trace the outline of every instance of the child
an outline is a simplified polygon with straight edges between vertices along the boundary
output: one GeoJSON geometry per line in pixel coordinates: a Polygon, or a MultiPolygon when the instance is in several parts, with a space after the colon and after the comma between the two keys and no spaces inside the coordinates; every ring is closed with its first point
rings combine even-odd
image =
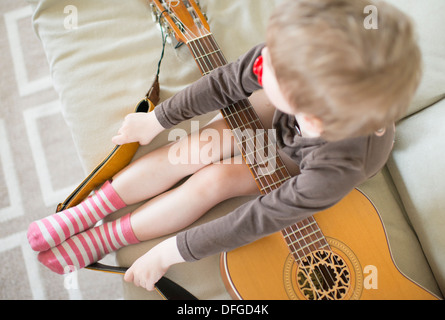
{"type": "MultiPolygon", "coordinates": [[[[183,232],[162,242],[137,260],[126,273],[125,280],[150,290],[171,265],[186,261],[194,261],[213,254],[233,249],[280,230],[338,202],[355,187],[377,173],[386,162],[393,145],[395,121],[404,114],[418,85],[421,73],[421,59],[410,20],[399,11],[385,3],[378,4],[378,30],[368,29],[364,27],[364,8],[374,4],[367,0],[292,0],[282,4],[271,16],[265,45],[256,46],[237,61],[219,68],[157,107],[154,113],[128,115],[113,142],[119,145],[137,141],[143,145],[148,144],[160,132],[182,121],[223,107],[250,96],[254,92],[264,92],[270,102],[268,108],[258,111],[266,124],[272,120],[277,138],[277,144],[285,154],[299,166],[300,172],[266,195],[261,195],[246,165],[232,160],[229,164],[217,161],[227,157],[239,157],[229,139],[211,142],[222,152],[213,155],[212,163],[184,161],[173,165],[168,156],[172,144],[158,149],[131,164],[80,205],[30,224],[28,239],[33,249],[39,251],[39,260],[53,271],[62,273],[70,264],[80,268],[97,261],[107,253],[129,245],[178,231],[189,225],[218,203],[231,197],[257,194],[256,198],[223,217],[183,232]],[[112,212],[147,199],[151,199],[134,212],[112,222],[93,228],[96,222],[112,212]],[[189,179],[177,188],[169,189],[189,174],[189,179]]],[[[179,148],[186,145],[192,152],[199,152],[203,145],[196,132],[172,145],[179,148]]],[[[218,118],[207,127],[218,131],[221,137],[228,134],[223,120],[218,118]]]]}

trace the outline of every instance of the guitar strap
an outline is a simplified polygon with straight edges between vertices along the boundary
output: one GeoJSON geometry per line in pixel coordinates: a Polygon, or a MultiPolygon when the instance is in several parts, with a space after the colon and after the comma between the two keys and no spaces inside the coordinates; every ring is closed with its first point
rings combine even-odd
{"type": "MultiPolygon", "coordinates": [[[[77,205],[85,199],[94,190],[98,188],[129,164],[139,147],[139,143],[136,142],[115,147],[91,172],[62,203],[57,206],[56,213],[77,205]]],[[[160,99],[160,93],[159,78],[157,74],[155,79],[147,93],[144,99],[139,102],[135,108],[134,112],[150,112],[154,110],[156,104],[158,104],[160,99]]]]}

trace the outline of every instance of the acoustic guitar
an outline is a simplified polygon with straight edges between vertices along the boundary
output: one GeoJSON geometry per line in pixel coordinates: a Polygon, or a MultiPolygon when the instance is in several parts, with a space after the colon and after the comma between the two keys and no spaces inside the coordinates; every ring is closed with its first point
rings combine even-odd
{"type": "MultiPolygon", "coordinates": [[[[296,299],[319,300],[350,299],[437,299],[437,297],[402,274],[394,264],[383,224],[377,211],[369,199],[356,188],[339,203],[333,207],[288,227],[279,232],[232,251],[221,254],[221,273],[228,291],[234,299],[296,299]]],[[[206,75],[216,68],[227,63],[199,6],[192,0],[151,0],[150,4],[155,18],[169,37],[188,46],[202,74],[206,75]]],[[[252,150],[243,133],[247,131],[266,133],[249,100],[242,100],[221,110],[223,116],[233,133],[245,160],[249,158],[252,150]]],[[[246,162],[261,192],[266,195],[291,177],[279,155],[271,151],[271,154],[261,159],[246,162]],[[275,171],[265,174],[264,169],[272,159],[275,163],[275,171]]],[[[267,149],[272,150],[274,145],[267,145],[267,149]]]]}

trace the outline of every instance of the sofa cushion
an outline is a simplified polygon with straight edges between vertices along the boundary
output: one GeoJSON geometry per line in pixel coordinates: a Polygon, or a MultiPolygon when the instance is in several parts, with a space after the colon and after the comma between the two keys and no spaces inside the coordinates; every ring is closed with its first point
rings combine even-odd
{"type": "Polygon", "coordinates": [[[415,0],[384,0],[397,7],[411,17],[415,24],[417,34],[423,58],[423,65],[424,71],[421,83],[407,114],[410,115],[442,99],[445,95],[445,34],[443,31],[443,22],[445,18],[445,1],[441,0],[429,0],[426,2],[415,0]]]}
{"type": "MultiPolygon", "coordinates": [[[[111,138],[117,131],[125,115],[133,111],[135,104],[143,98],[154,78],[161,53],[161,33],[151,17],[151,10],[147,1],[130,1],[123,5],[119,2],[99,1],[37,0],[27,0],[33,7],[33,25],[37,34],[42,41],[49,63],[54,86],[59,95],[64,117],[72,133],[82,164],[87,172],[93,169],[112,148],[111,138]],[[73,25],[71,18],[74,14],[77,18],[77,24],[73,25]]],[[[254,45],[264,40],[265,23],[272,7],[280,0],[246,1],[227,0],[203,2],[203,9],[208,13],[210,26],[228,60],[235,59],[254,45]],[[246,30],[239,33],[235,30],[246,30]]],[[[186,45],[176,50],[168,44],[160,73],[161,91],[161,99],[165,99],[199,78],[201,75],[186,45]]]]}
{"type": "Polygon", "coordinates": [[[442,291],[445,292],[445,256],[444,252],[445,244],[445,182],[444,178],[445,166],[445,128],[443,124],[445,117],[445,99],[430,107],[403,120],[398,126],[397,130],[395,147],[388,163],[389,170],[399,193],[407,214],[418,237],[433,272],[442,291]]]}
{"type": "Polygon", "coordinates": [[[431,271],[415,232],[406,217],[403,205],[386,166],[381,172],[357,188],[364,193],[374,205],[379,214],[384,225],[390,250],[394,263],[402,274],[411,280],[438,296],[442,295],[431,271]]]}
{"type": "MultiPolygon", "coordinates": [[[[147,1],[131,1],[124,4],[109,1],[27,0],[33,7],[33,25],[44,46],[49,62],[54,85],[60,97],[64,117],[73,135],[85,172],[89,172],[112,149],[111,138],[119,127],[125,115],[133,111],[134,105],[143,97],[153,78],[161,51],[160,33],[151,20],[147,1]],[[77,13],[77,28],[72,28],[65,23],[72,13],[63,11],[74,6],[77,13]]],[[[211,28],[228,60],[234,59],[256,43],[263,41],[266,19],[271,10],[280,0],[226,0],[222,1],[201,1],[210,19],[211,28]]],[[[444,93],[445,86],[439,86],[445,74],[443,60],[440,60],[444,44],[440,21],[437,12],[443,12],[443,0],[429,0],[428,5],[415,0],[387,0],[396,4],[413,16],[418,26],[425,59],[425,74],[422,85],[410,110],[410,114],[425,107],[438,100],[444,93]]],[[[214,256],[195,263],[175,266],[169,270],[169,277],[179,282],[201,298],[228,298],[218,275],[218,257],[214,256]]],[[[198,70],[186,46],[176,49],[167,46],[161,72],[161,99],[165,99],[200,77],[198,70]]],[[[118,253],[118,261],[123,265],[128,265],[161,239],[124,249],[118,253]]],[[[242,199],[231,202],[223,203],[207,215],[209,219],[228,211],[242,199]]],[[[131,298],[140,297],[131,285],[126,284],[125,288],[131,298]]],[[[153,148],[168,141],[163,134],[149,148],[153,148]]],[[[148,149],[142,147],[138,155],[146,153],[148,149]]],[[[408,273],[416,275],[417,271],[410,269],[408,273]]],[[[145,296],[154,296],[144,291],[145,296]]]]}

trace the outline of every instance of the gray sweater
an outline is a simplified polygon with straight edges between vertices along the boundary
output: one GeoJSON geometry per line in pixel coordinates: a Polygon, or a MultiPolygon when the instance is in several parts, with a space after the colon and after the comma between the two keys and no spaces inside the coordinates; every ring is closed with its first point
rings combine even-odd
{"type": "MultiPolygon", "coordinates": [[[[279,188],[246,203],[227,215],[213,221],[179,233],[177,237],[177,243],[180,253],[186,261],[195,261],[210,255],[231,250],[273,233],[334,205],[356,187],[378,172],[385,164],[391,151],[394,138],[394,128],[388,128],[383,136],[372,135],[333,142],[328,142],[320,138],[308,138],[300,136],[296,128],[297,124],[295,117],[276,110],[273,121],[273,127],[276,131],[277,145],[300,167],[300,173],[284,182],[279,188]]],[[[155,112],[158,120],[164,128],[169,128],[187,119],[223,108],[248,97],[255,91],[261,88],[252,70],[256,59],[260,54],[264,44],[255,47],[236,61],[216,69],[176,95],[157,106],[155,112]]]]}

